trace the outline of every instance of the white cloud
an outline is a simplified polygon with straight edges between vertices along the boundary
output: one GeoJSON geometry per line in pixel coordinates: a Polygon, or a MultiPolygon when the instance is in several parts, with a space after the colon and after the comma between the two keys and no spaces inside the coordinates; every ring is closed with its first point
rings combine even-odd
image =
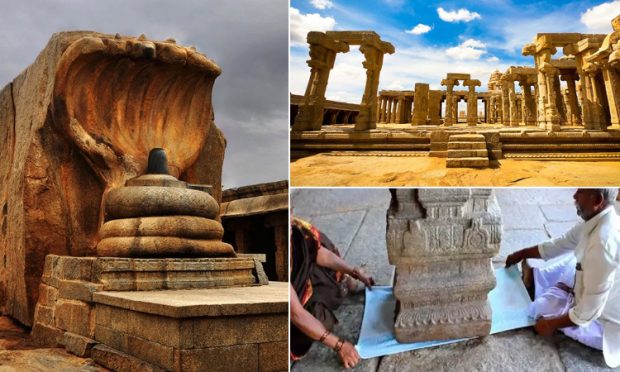
{"type": "Polygon", "coordinates": [[[427,25],[423,24],[418,24],[410,30],[404,31],[407,33],[417,35],[423,34],[429,32],[431,29],[431,27],[427,25]]]}
{"type": "Polygon", "coordinates": [[[320,9],[322,10],[328,8],[332,8],[333,6],[333,2],[330,0],[310,0],[310,2],[316,9],[320,9]]]}
{"type": "Polygon", "coordinates": [[[479,40],[471,39],[467,39],[462,43],[455,47],[448,48],[445,53],[449,56],[461,60],[475,60],[479,59],[482,55],[486,53],[486,45],[479,40]]]}
{"type": "Polygon", "coordinates": [[[297,46],[306,44],[306,37],[309,31],[324,31],[333,30],[336,23],[335,19],[331,17],[323,17],[319,14],[301,14],[299,10],[291,7],[290,10],[290,22],[291,44],[297,46]]]}
{"type": "Polygon", "coordinates": [[[459,9],[456,11],[447,11],[440,7],[437,10],[439,16],[443,21],[450,22],[458,22],[462,21],[465,22],[469,22],[475,19],[480,19],[481,17],[479,13],[475,12],[471,12],[464,8],[459,9]]]}
{"type": "Polygon", "coordinates": [[[499,62],[499,58],[497,57],[493,56],[491,57],[486,59],[487,62],[493,62],[491,63],[498,62],[499,62]]]}
{"type": "Polygon", "coordinates": [[[611,20],[620,13],[620,1],[613,1],[611,2],[606,2],[588,9],[587,11],[581,14],[580,21],[587,27],[589,32],[604,33],[608,33],[612,31],[611,24],[611,20]]]}

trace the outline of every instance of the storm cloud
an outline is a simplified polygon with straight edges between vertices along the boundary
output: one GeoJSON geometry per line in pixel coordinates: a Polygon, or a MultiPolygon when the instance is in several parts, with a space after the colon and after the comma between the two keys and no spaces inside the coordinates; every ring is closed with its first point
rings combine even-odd
{"type": "Polygon", "coordinates": [[[224,1],[186,0],[167,1],[139,0],[126,1],[114,0],[85,1],[71,0],[29,0],[25,1],[1,1],[0,21],[0,86],[4,86],[34,61],[54,32],[74,30],[89,30],[112,34],[118,33],[129,36],[137,36],[144,33],[150,39],[161,40],[171,37],[184,46],[192,45],[217,63],[224,70],[215,82],[213,98],[216,125],[224,132],[228,142],[224,165],[223,182],[225,188],[288,179],[288,0],[246,0],[224,1]]]}

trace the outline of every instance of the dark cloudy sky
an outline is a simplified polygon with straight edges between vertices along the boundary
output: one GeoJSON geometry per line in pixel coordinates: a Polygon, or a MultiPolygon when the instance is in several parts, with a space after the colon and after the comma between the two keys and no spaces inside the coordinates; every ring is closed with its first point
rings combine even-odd
{"type": "Polygon", "coordinates": [[[150,39],[161,40],[173,36],[181,46],[195,45],[199,51],[216,61],[223,71],[216,81],[213,96],[216,124],[224,133],[228,141],[223,174],[224,188],[288,179],[288,0],[240,0],[228,1],[206,0],[177,0],[173,1],[155,0],[0,0],[0,88],[8,83],[34,60],[54,32],[73,30],[91,30],[105,33],[137,36],[143,33],[150,39]]]}

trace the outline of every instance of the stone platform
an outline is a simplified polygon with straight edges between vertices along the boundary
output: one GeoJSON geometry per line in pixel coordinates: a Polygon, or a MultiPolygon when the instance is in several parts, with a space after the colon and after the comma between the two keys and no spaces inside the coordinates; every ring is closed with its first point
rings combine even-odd
{"type": "Polygon", "coordinates": [[[560,131],[552,132],[533,126],[504,127],[499,125],[479,124],[474,127],[461,124],[447,127],[437,126],[412,126],[408,124],[378,124],[377,129],[361,132],[354,131],[350,125],[337,125],[325,128],[319,131],[291,131],[291,159],[296,159],[315,154],[338,151],[411,152],[420,152],[432,157],[448,157],[448,140],[451,135],[470,134],[484,135],[490,160],[499,160],[504,158],[519,159],[554,160],[620,160],[620,131],[613,129],[606,131],[586,130],[582,127],[563,127],[560,131]]]}
{"type": "Polygon", "coordinates": [[[92,349],[92,358],[98,363],[113,370],[150,367],[171,371],[225,371],[237,370],[282,371],[288,369],[288,284],[281,282],[272,282],[266,286],[248,287],[136,292],[99,292],[94,295],[97,315],[94,323],[95,341],[101,343],[92,349]]]}
{"type": "Polygon", "coordinates": [[[209,370],[230,369],[230,363],[235,363],[234,370],[283,370],[287,369],[288,288],[286,284],[277,282],[269,283],[260,262],[265,258],[251,255],[232,258],[142,259],[101,257],[76,257],[47,255],[31,337],[38,343],[50,347],[64,347],[70,352],[79,356],[91,356],[106,367],[115,370],[204,370],[207,364],[209,370]]]}

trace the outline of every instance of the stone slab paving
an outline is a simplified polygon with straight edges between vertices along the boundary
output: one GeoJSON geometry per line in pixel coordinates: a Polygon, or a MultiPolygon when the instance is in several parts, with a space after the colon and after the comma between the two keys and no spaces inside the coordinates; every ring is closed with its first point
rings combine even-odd
{"type": "MultiPolygon", "coordinates": [[[[486,338],[362,361],[355,371],[400,371],[405,370],[428,371],[520,371],[524,370],[577,372],[611,370],[605,367],[601,352],[586,347],[558,334],[551,338],[545,338],[535,335],[532,329],[522,329],[490,336],[486,338]]],[[[387,189],[306,189],[293,191],[291,201],[295,214],[313,221],[335,241],[350,242],[346,249],[345,259],[356,266],[366,264],[367,270],[375,276],[380,284],[388,284],[393,274],[393,267],[388,264],[385,248],[385,213],[389,204],[390,196],[387,189]],[[365,213],[360,221],[359,211],[365,213]]],[[[579,221],[574,208],[573,196],[575,189],[530,189],[495,189],[503,220],[503,236],[499,254],[493,260],[496,267],[502,266],[506,255],[562,233],[579,221]]],[[[351,295],[336,313],[340,321],[335,331],[339,335],[355,342],[358,338],[363,312],[364,294],[351,295]]],[[[292,365],[292,371],[325,371],[342,370],[336,354],[322,345],[315,345],[303,360],[292,365]]],[[[615,209],[620,210],[619,203],[615,209]]]]}

